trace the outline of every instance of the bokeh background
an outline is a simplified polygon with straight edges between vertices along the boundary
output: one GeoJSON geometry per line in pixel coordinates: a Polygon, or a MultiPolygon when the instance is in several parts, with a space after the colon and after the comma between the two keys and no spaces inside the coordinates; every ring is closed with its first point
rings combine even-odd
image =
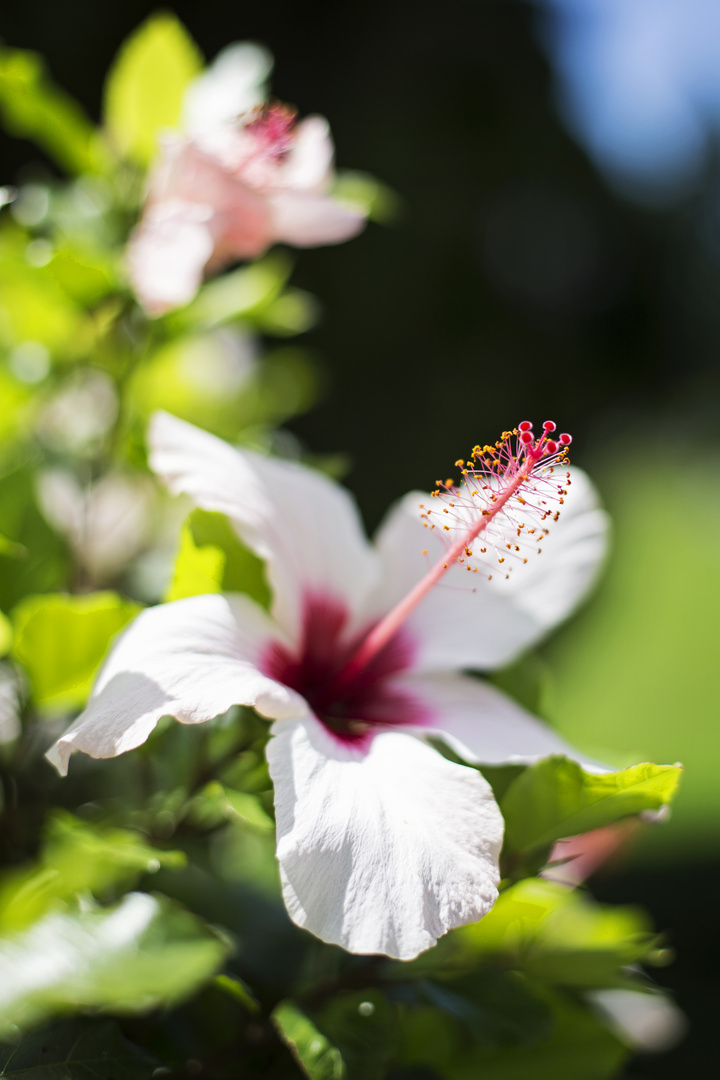
{"type": "MultiPolygon", "coordinates": [[[[552,418],[575,435],[573,460],[593,473],[614,519],[614,546],[601,587],[585,609],[548,647],[544,711],[572,740],[619,766],[636,760],[685,763],[685,783],[671,822],[645,831],[631,852],[594,881],[600,898],[642,902],[678,956],[664,976],[691,1020],[686,1042],[664,1057],[637,1059],[631,1075],[658,1078],[704,1070],[717,1052],[720,874],[720,711],[717,706],[720,489],[717,400],[720,323],[720,9],[715,0],[475,0],[324,0],[233,5],[205,0],[172,5],[210,60],[229,40],[248,39],[265,43],[277,58],[272,88],[277,97],[330,118],[340,165],[372,172],[399,195],[395,220],[340,248],[301,252],[293,282],[322,299],[324,317],[305,337],[323,371],[324,399],[289,427],[312,452],[347,455],[347,479],[372,529],[392,500],[410,487],[427,487],[472,445],[523,419],[552,418]]],[[[135,1],[31,0],[2,11],[0,33],[7,44],[45,53],[54,77],[98,117],[104,75],[121,41],[155,6],[135,1]]],[[[33,145],[1,136],[0,184],[53,169],[33,145]]]]}

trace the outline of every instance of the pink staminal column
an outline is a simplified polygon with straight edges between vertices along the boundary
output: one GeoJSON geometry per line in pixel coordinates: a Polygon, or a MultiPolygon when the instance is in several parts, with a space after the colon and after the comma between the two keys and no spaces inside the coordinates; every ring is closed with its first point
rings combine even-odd
{"type": "MultiPolygon", "coordinates": [[[[540,470],[548,469],[551,474],[554,466],[567,464],[567,449],[572,441],[571,435],[562,433],[557,440],[549,438],[556,428],[554,421],[544,421],[542,436],[535,437],[531,421],[522,421],[516,430],[503,433],[502,439],[493,446],[474,447],[471,465],[458,460],[464,477],[485,478],[489,481],[483,488],[489,492],[485,506],[478,505],[476,518],[408,594],[370,631],[354,654],[335,679],[332,688],[334,693],[342,692],[344,686],[353,682],[364,667],[387,646],[411,613],[454,563],[471,553],[471,546],[503,509],[540,470]]],[[[456,490],[451,481],[438,486],[448,493],[456,490]]],[[[443,493],[438,489],[433,495],[443,493]]]]}

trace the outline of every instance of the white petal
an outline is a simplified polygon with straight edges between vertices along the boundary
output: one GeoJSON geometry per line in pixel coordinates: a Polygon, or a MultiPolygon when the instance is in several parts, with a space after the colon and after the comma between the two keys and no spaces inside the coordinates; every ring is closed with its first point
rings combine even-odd
{"type": "Polygon", "coordinates": [[[252,705],[263,715],[273,719],[302,715],[308,710],[304,698],[262,674],[256,665],[269,641],[283,641],[282,634],[262,609],[244,596],[197,596],[146,610],[119,638],[100,674],[87,708],[46,755],[62,774],[66,774],[69,755],[77,749],[97,758],[114,757],[145,742],[161,717],[169,715],[186,724],[204,723],[236,704],[252,705]]]}
{"type": "Polygon", "coordinates": [[[288,186],[292,188],[323,191],[331,179],[334,149],[327,120],[319,116],[311,116],[296,125],[294,141],[284,166],[283,179],[288,186]]]}
{"type": "Polygon", "coordinates": [[[154,316],[188,303],[195,295],[202,281],[204,268],[213,253],[214,241],[209,222],[211,214],[209,210],[204,216],[206,220],[198,220],[197,206],[176,201],[147,209],[144,219],[131,236],[127,254],[129,272],[134,291],[145,309],[154,316]]]}
{"type": "MultiPolygon", "coordinates": [[[[407,625],[420,644],[416,666],[427,669],[475,668],[486,671],[508,664],[575,609],[595,581],[606,551],[608,523],[606,514],[598,508],[597,494],[585,474],[573,468],[571,488],[558,523],[553,524],[540,556],[535,552],[527,565],[519,565],[508,580],[495,573],[491,582],[483,572],[471,573],[462,565],[454,565],[408,618],[407,625]]],[[[395,604],[447,551],[437,531],[423,528],[419,506],[430,502],[428,496],[410,492],[389,514],[378,535],[377,545],[383,566],[381,583],[376,590],[375,611],[384,611],[395,604]]]]}
{"type": "Polygon", "coordinates": [[[174,493],[187,493],[200,507],[228,514],[244,542],[267,563],[268,577],[274,592],[273,615],[295,643],[299,638],[303,599],[310,593],[344,602],[352,614],[374,582],[377,570],[375,553],[365,538],[357,509],[348,493],[322,475],[297,464],[268,459],[246,451],[238,451],[208,433],[162,412],[154,417],[150,428],[151,465],[174,493]]]}
{"type": "Polygon", "coordinates": [[[312,191],[298,190],[285,190],[268,197],[272,215],[272,232],[275,240],[299,247],[309,247],[340,243],[357,235],[365,227],[365,217],[359,210],[353,209],[326,195],[312,191]]]}
{"type": "Polygon", "coordinates": [[[392,687],[420,702],[428,719],[422,730],[438,735],[466,761],[476,764],[497,764],[530,763],[552,754],[562,754],[578,762],[589,771],[605,771],[606,767],[582,755],[551,728],[522,708],[502,692],[485,681],[461,674],[439,673],[397,676],[392,681],[392,687]]]}
{"type": "Polygon", "coordinates": [[[242,113],[260,104],[266,95],[265,83],[273,66],[272,56],[267,50],[255,44],[246,42],[235,42],[225,47],[206,71],[192,82],[186,91],[183,106],[184,126],[189,135],[201,134],[234,120],[242,113]]]}
{"type": "Polygon", "coordinates": [[[333,738],[313,716],[275,724],[267,752],[275,790],[279,858],[286,906],[293,920],[324,940],[358,953],[379,953],[406,960],[431,947],[449,929],[482,918],[496,900],[503,822],[489,786],[476,771],[449,762],[413,736],[397,732],[378,733],[366,750],[353,749],[333,738]]]}
{"type": "Polygon", "coordinates": [[[609,1023],[621,1040],[637,1051],[646,1053],[663,1052],[675,1046],[685,1035],[688,1027],[686,1017],[673,1001],[661,993],[647,993],[625,989],[602,989],[587,992],[586,997],[609,1023]]]}

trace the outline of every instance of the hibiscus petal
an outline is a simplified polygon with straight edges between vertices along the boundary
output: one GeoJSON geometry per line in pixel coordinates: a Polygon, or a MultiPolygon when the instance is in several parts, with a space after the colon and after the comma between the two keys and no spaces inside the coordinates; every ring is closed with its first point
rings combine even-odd
{"type": "Polygon", "coordinates": [[[396,676],[389,685],[400,694],[406,694],[420,702],[427,720],[422,729],[440,737],[467,762],[475,764],[498,764],[531,763],[553,754],[562,754],[578,762],[589,771],[606,771],[606,766],[585,757],[562,738],[557,732],[522,708],[510,698],[486,681],[459,674],[439,673],[396,676]]]}
{"type": "Polygon", "coordinates": [[[334,149],[327,120],[320,116],[309,116],[295,127],[294,140],[284,165],[283,180],[290,188],[323,191],[331,181],[334,149]]]}
{"type": "Polygon", "coordinates": [[[204,267],[212,255],[214,244],[212,233],[207,220],[199,220],[198,207],[175,201],[171,204],[149,208],[140,226],[132,233],[127,253],[129,274],[135,294],[148,313],[156,315],[188,303],[195,295],[202,281],[204,267]]]}
{"type": "Polygon", "coordinates": [[[326,195],[308,190],[285,190],[268,197],[272,215],[272,233],[276,241],[288,243],[298,247],[312,247],[318,245],[339,243],[354,237],[365,227],[365,217],[360,211],[353,209],[326,195]]]}
{"type": "Polygon", "coordinates": [[[245,596],[197,596],[146,610],[119,639],[100,674],[87,708],[47,754],[50,761],[65,775],[70,754],[77,749],[97,758],[114,757],[145,742],[161,717],[169,715],[186,724],[204,723],[236,704],[252,705],[263,715],[273,719],[302,715],[308,710],[304,698],[259,672],[256,662],[270,641],[282,640],[282,634],[263,610],[245,596]]]}
{"type": "Polygon", "coordinates": [[[357,508],[348,493],[322,475],[297,464],[268,459],[246,451],[238,451],[213,436],[168,414],[160,413],[153,418],[150,431],[151,465],[174,493],[187,493],[199,506],[227,514],[245,543],[267,563],[268,578],[274,591],[273,615],[295,644],[299,641],[304,600],[311,594],[344,603],[350,611],[355,611],[376,577],[377,564],[374,552],[364,536],[357,508]]]}
{"type": "Polygon", "coordinates": [[[183,103],[183,116],[185,129],[192,135],[200,134],[234,121],[241,114],[261,104],[266,95],[265,84],[273,65],[272,55],[265,49],[251,42],[235,42],[225,47],[203,74],[192,81],[185,92],[183,103]]]}
{"type": "Polygon", "coordinates": [[[432,946],[448,929],[480,919],[496,900],[503,822],[489,786],[476,771],[450,762],[413,736],[392,731],[375,736],[366,751],[351,748],[334,738],[312,715],[304,719],[275,723],[267,752],[275,789],[278,847],[285,902],[292,919],[322,939],[357,953],[379,953],[407,960],[432,946]]]}
{"type": "MultiPolygon", "coordinates": [[[[608,521],[606,514],[598,508],[598,496],[585,474],[573,468],[571,489],[558,522],[553,524],[540,556],[534,551],[527,565],[519,565],[508,580],[496,573],[490,581],[483,572],[469,573],[464,565],[452,566],[406,621],[419,645],[416,667],[427,669],[475,668],[487,671],[508,664],[574,610],[594,583],[606,552],[608,521]]],[[[382,561],[382,578],[375,594],[374,613],[383,613],[409,591],[446,551],[439,532],[423,528],[419,506],[430,501],[423,493],[411,493],[391,510],[375,541],[382,561]]]]}

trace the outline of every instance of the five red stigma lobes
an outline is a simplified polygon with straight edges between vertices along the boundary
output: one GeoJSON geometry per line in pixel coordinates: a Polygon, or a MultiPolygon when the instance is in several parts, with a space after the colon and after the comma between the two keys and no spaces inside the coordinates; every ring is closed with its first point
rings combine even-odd
{"type": "Polygon", "coordinates": [[[460,487],[451,480],[440,482],[433,494],[440,505],[423,509],[424,524],[446,541],[447,551],[385,616],[352,640],[345,633],[350,617],[344,602],[310,592],[304,598],[301,647],[295,652],[278,643],[271,644],[261,665],[265,673],[302,694],[328,732],[341,742],[365,750],[376,730],[389,726],[431,724],[432,718],[410,694],[394,685],[391,678],[412,667],[417,645],[406,621],[415,608],[456,562],[475,574],[484,565],[495,571],[499,565],[507,578],[513,561],[527,564],[529,549],[539,553],[550,522],[557,520],[570,483],[567,450],[572,440],[566,433],[554,439],[555,423],[545,420],[541,436],[535,436],[531,422],[524,421],[493,445],[475,446],[470,461],[455,462],[464,477],[460,487]]]}
{"type": "Polygon", "coordinates": [[[540,436],[534,433],[532,421],[522,421],[513,431],[506,431],[494,445],[475,446],[469,461],[460,460],[456,462],[463,479],[460,487],[451,479],[439,481],[432,495],[442,505],[430,508],[421,504],[423,522],[426,528],[436,529],[449,546],[447,569],[449,562],[457,561],[475,574],[485,566],[496,573],[500,567],[504,577],[509,578],[514,562],[527,563],[527,541],[532,539],[535,552],[542,553],[540,544],[549,531],[548,522],[558,520],[570,482],[570,474],[565,470],[559,478],[557,473],[569,464],[568,449],[573,439],[567,432],[552,438],[557,426],[552,420],[545,420],[540,436]],[[458,534],[464,534],[466,542],[459,545],[458,534]],[[478,540],[474,549],[468,546],[478,540]]]}

